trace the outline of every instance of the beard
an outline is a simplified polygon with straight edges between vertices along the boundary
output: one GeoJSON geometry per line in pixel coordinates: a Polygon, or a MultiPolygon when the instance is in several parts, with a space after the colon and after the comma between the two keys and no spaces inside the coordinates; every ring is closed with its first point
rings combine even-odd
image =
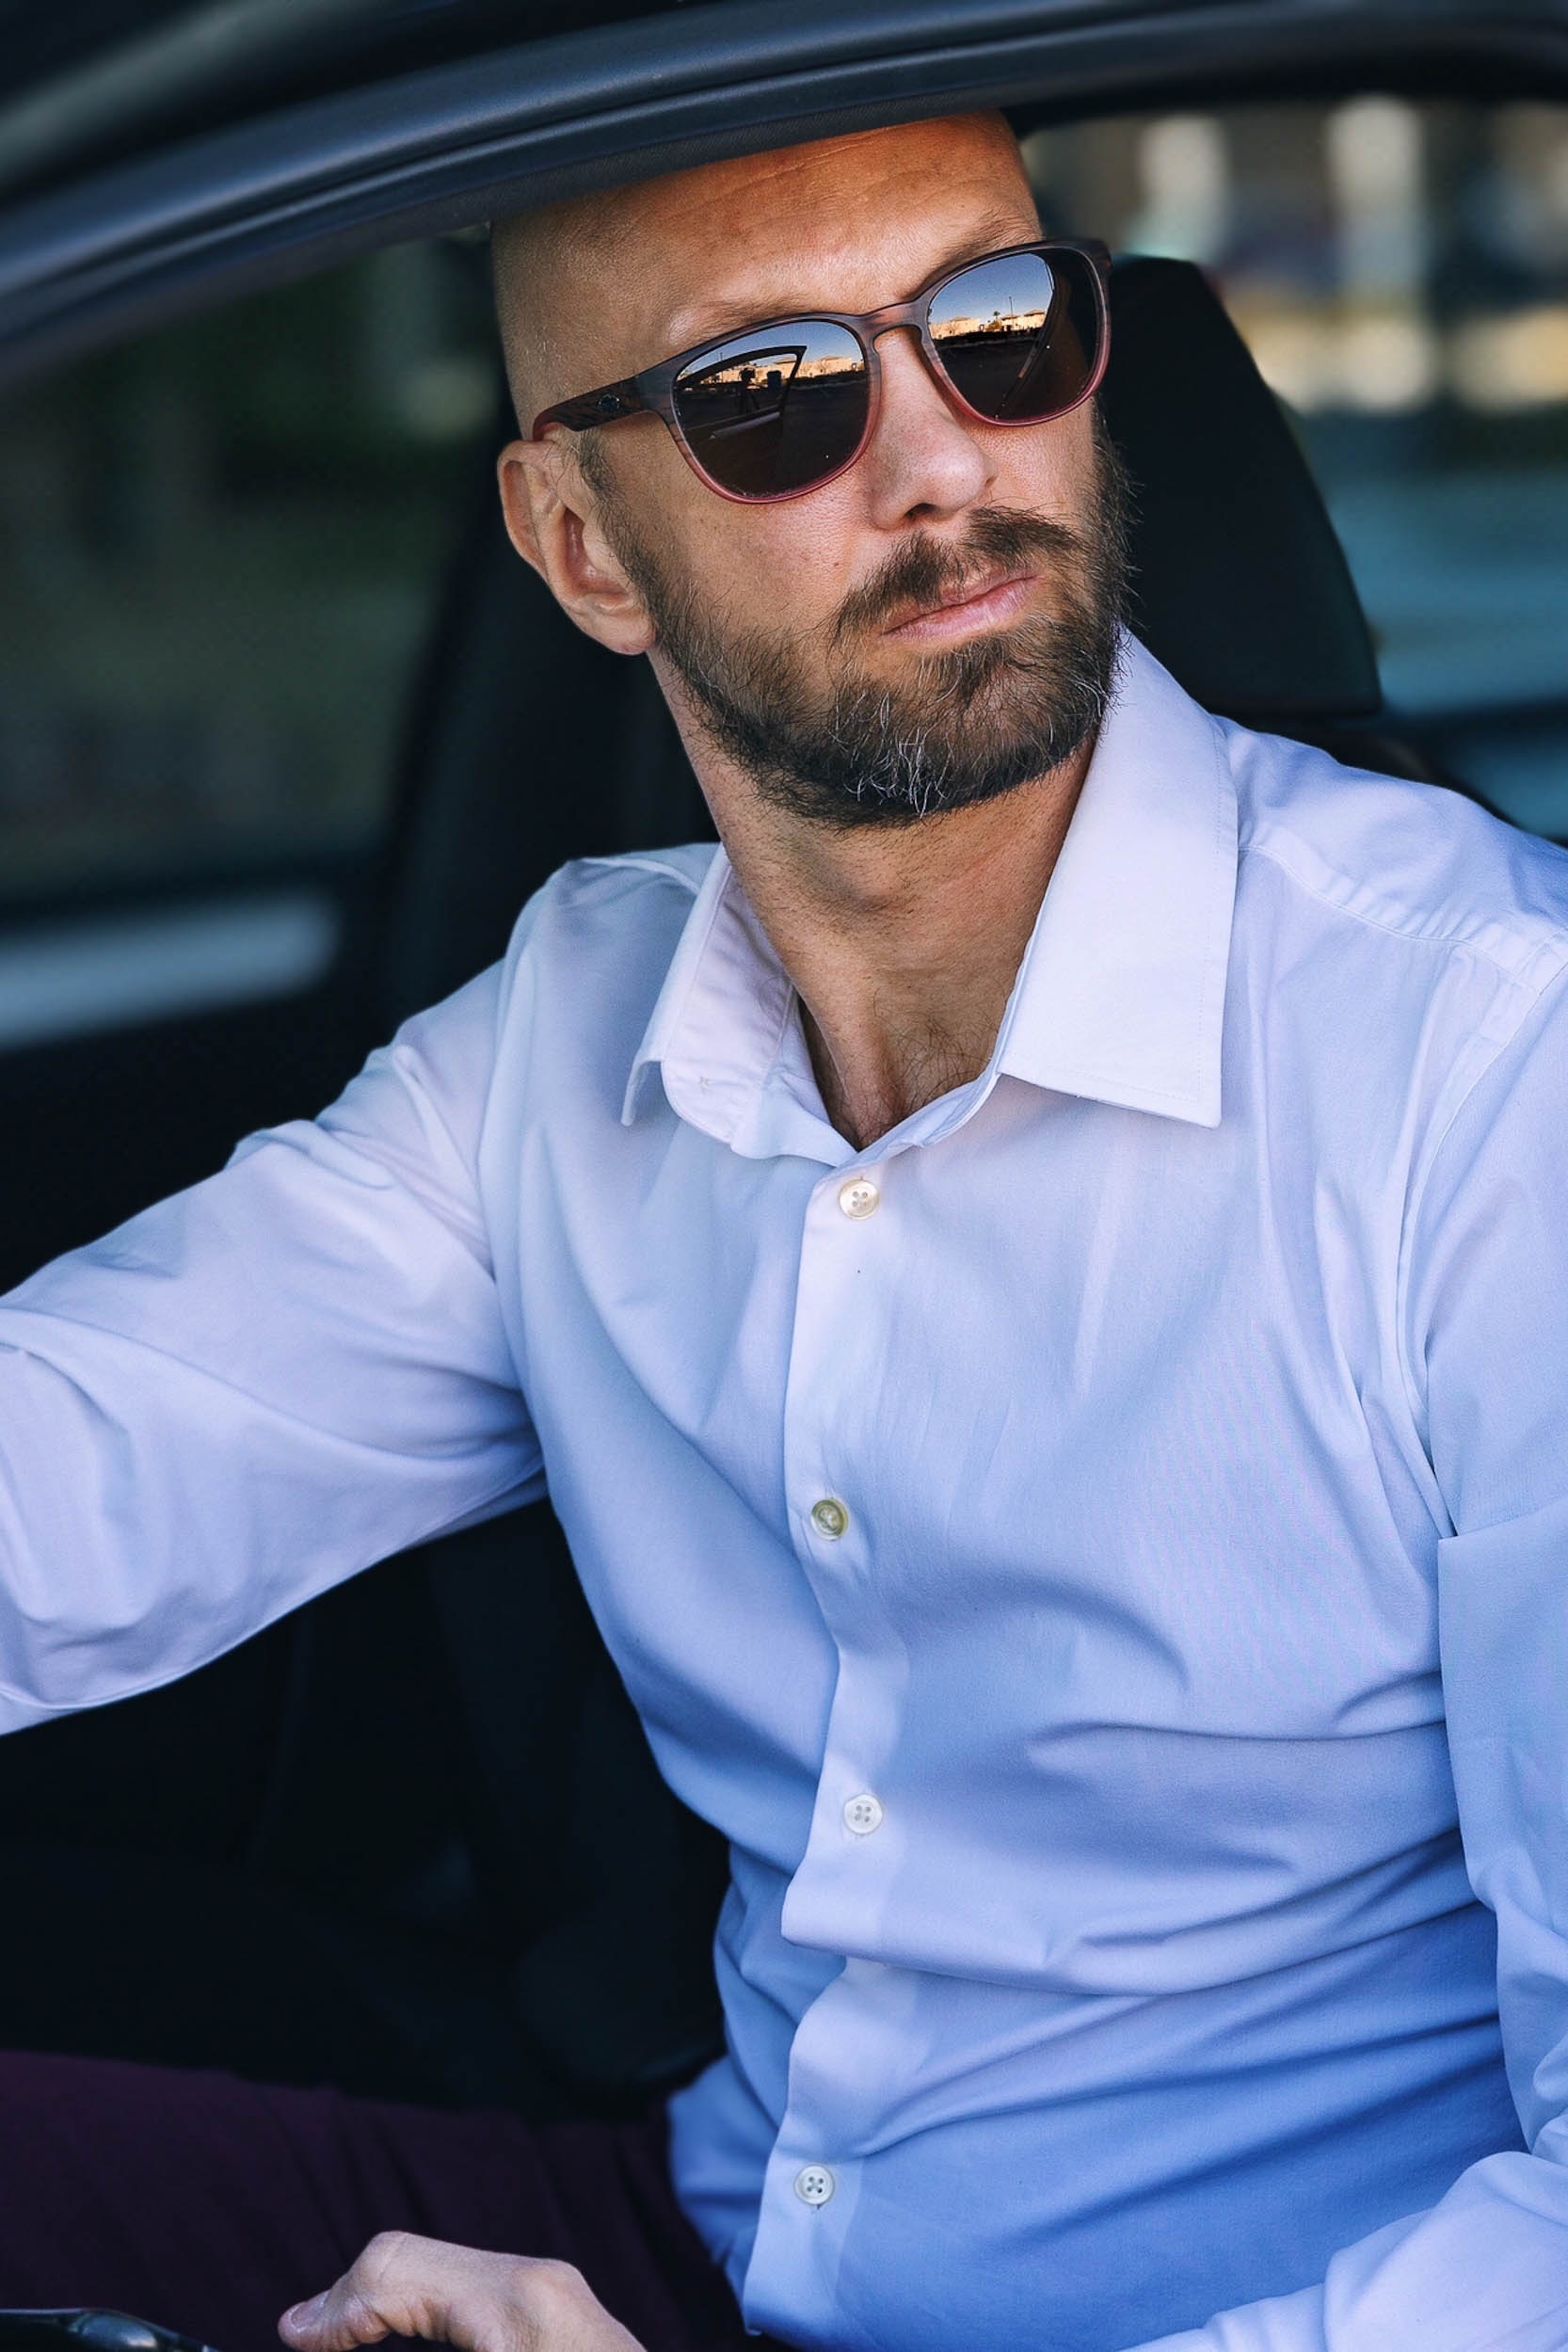
{"type": "Polygon", "coordinates": [[[607,536],[657,630],[658,650],[680,681],[700,731],[749,777],[768,802],[821,825],[899,825],[1001,796],[1064,764],[1096,735],[1112,693],[1128,586],[1126,474],[1102,430],[1097,429],[1096,494],[1081,530],[1006,507],[975,509],[961,543],[914,536],[848,598],[825,631],[784,637],[726,622],[689,583],[676,582],[632,527],[599,449],[583,451],[607,536]],[[1001,577],[1037,570],[1047,581],[1054,610],[921,658],[896,686],[877,680],[856,663],[856,643],[893,615],[956,600],[1000,570],[1001,577]]]}

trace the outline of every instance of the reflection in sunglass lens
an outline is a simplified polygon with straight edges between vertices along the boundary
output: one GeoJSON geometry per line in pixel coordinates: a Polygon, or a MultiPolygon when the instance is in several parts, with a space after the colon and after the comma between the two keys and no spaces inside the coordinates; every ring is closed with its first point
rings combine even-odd
{"type": "Polygon", "coordinates": [[[1063,413],[1083,396],[1097,362],[1100,329],[1096,281],[1093,264],[1084,256],[1060,250],[1049,257],[1029,252],[994,257],[961,271],[937,290],[931,302],[929,322],[931,337],[956,392],[974,410],[998,423],[1026,423],[1063,413]]]}
{"type": "Polygon", "coordinates": [[[859,446],[868,416],[869,388],[866,359],[854,334],[829,321],[803,318],[781,327],[751,331],[709,347],[684,369],[672,388],[675,408],[691,453],[712,481],[738,496],[756,498],[778,496],[824,479],[845,466],[859,446]]]}

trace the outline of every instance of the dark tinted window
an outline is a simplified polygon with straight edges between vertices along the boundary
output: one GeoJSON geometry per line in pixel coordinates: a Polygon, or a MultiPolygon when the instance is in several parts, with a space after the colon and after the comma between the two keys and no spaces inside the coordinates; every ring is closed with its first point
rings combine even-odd
{"type": "Polygon", "coordinates": [[[335,943],[334,892],[372,858],[385,824],[400,729],[471,482],[496,430],[500,389],[480,254],[420,244],[245,302],[78,365],[0,404],[0,1045],[200,1004],[203,986],[252,995],[318,977],[335,943]]]}

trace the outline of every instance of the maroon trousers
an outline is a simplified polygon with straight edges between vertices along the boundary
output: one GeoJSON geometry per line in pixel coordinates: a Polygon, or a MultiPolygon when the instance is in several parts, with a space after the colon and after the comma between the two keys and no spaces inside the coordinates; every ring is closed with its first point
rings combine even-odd
{"type": "Polygon", "coordinates": [[[603,2304],[652,2352],[756,2352],[728,2285],[676,2202],[667,2174],[663,2115],[637,2125],[574,2123],[534,2128],[504,2113],[455,2114],[110,2060],[0,2055],[0,2307],[102,2305],[169,2326],[225,2352],[280,2352],[275,2322],[284,2308],[331,2283],[379,2229],[401,2229],[487,2248],[568,2260],[581,2269],[603,2304]]]}

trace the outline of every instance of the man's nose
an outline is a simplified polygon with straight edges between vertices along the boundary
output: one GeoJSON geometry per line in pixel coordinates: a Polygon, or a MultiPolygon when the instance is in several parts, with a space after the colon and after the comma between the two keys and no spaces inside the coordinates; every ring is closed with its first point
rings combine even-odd
{"type": "Polygon", "coordinates": [[[874,432],[861,460],[874,520],[888,527],[915,515],[932,519],[958,512],[982,498],[995,477],[995,467],[971,421],[963,415],[931,370],[915,329],[890,327],[876,338],[882,380],[880,411],[874,432]]]}

